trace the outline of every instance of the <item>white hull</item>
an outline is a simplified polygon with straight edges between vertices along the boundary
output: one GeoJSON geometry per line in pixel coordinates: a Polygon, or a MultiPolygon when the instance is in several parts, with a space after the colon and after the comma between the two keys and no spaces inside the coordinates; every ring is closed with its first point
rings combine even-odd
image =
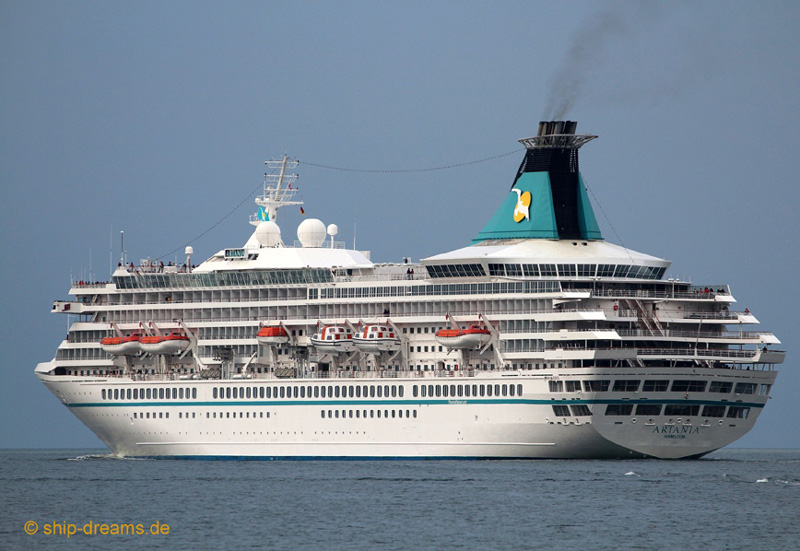
{"type": "MultiPolygon", "coordinates": [[[[216,381],[173,381],[151,382],[39,375],[45,385],[118,456],[282,458],[614,458],[637,457],[679,458],[700,456],[735,441],[752,428],[767,398],[759,395],[733,395],[657,393],[650,394],[613,392],[555,393],[548,391],[549,374],[523,371],[514,374],[393,379],[372,378],[216,381]],[[746,404],[751,411],[746,419],[666,416],[608,416],[603,413],[608,402],[629,403],[746,404]],[[403,396],[341,398],[214,398],[214,389],[251,389],[256,397],[259,388],[357,386],[403,387],[403,396]],[[522,396],[423,397],[414,395],[414,387],[422,385],[513,385],[522,387],[522,396]],[[102,399],[102,391],[135,389],[183,389],[186,399],[102,399]],[[593,415],[557,417],[552,404],[587,404],[593,415]],[[188,398],[193,388],[197,398],[188,398]]],[[[671,376],[738,381],[746,379],[758,384],[772,384],[776,373],[763,371],[733,373],[729,370],[679,370],[671,376]]],[[[561,371],[560,378],[593,379],[613,375],[582,370],[561,371]]],[[[617,372],[626,378],[648,376],[648,372],[635,373],[628,369],[617,372]]]]}

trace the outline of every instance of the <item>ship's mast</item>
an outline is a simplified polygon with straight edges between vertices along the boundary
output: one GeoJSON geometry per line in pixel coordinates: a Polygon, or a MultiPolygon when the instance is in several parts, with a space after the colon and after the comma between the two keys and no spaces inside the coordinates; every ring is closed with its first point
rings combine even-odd
{"type": "Polygon", "coordinates": [[[303,201],[293,200],[297,190],[291,186],[298,178],[298,174],[287,173],[287,169],[292,171],[299,165],[299,161],[290,159],[286,154],[282,160],[269,160],[264,163],[272,172],[265,172],[263,194],[255,199],[255,203],[259,206],[258,212],[250,216],[250,223],[256,226],[265,221],[277,222],[277,212],[280,207],[291,205],[302,205],[303,201]]]}

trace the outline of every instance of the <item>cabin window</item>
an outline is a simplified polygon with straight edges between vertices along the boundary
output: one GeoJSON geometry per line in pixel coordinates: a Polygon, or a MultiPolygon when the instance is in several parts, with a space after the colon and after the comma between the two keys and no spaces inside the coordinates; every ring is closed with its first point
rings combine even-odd
{"type": "Polygon", "coordinates": [[[570,407],[572,412],[574,416],[591,416],[592,414],[588,406],[584,405],[574,405],[570,407]]]}
{"type": "Polygon", "coordinates": [[[706,385],[706,381],[681,380],[676,380],[672,382],[671,392],[704,392],[706,385]]]}
{"type": "Polygon", "coordinates": [[[709,387],[708,391],[718,393],[730,393],[733,387],[732,382],[715,381],[711,381],[709,387]]]}
{"type": "Polygon", "coordinates": [[[700,406],[698,405],[676,404],[666,404],[664,411],[664,415],[669,416],[695,416],[699,414],[700,406]]]}
{"type": "Polygon", "coordinates": [[[553,411],[556,416],[565,417],[569,416],[570,414],[568,406],[557,405],[553,405],[552,407],[553,411]]]}
{"type": "Polygon", "coordinates": [[[633,404],[610,404],[607,405],[605,414],[608,416],[627,416],[632,414],[633,408],[633,404]]]}
{"type": "Polygon", "coordinates": [[[566,392],[577,392],[581,391],[581,381],[566,380],[568,381],[564,381],[565,387],[566,392]]]}
{"type": "Polygon", "coordinates": [[[754,394],[756,389],[756,383],[737,383],[735,387],[735,394],[754,394]]]}
{"type": "Polygon", "coordinates": [[[727,417],[732,418],[746,419],[749,414],[750,408],[748,407],[731,406],[728,410],[727,417]]]}
{"type": "Polygon", "coordinates": [[[636,408],[636,415],[656,416],[661,414],[662,404],[639,404],[636,408]]]}
{"type": "Polygon", "coordinates": [[[767,384],[760,384],[758,394],[761,395],[768,395],[771,387],[771,385],[767,384]]]}
{"type": "Polygon", "coordinates": [[[642,388],[643,392],[667,392],[669,385],[669,380],[645,380],[642,388]]]}
{"type": "Polygon", "coordinates": [[[550,392],[563,392],[563,383],[562,381],[558,381],[550,380],[549,383],[549,388],[550,392]]]}
{"type": "Polygon", "coordinates": [[[615,380],[614,382],[613,391],[622,392],[635,392],[639,390],[640,380],[615,380]]]}
{"type": "Polygon", "coordinates": [[[724,417],[725,410],[725,406],[707,405],[703,408],[702,416],[707,417],[711,417],[720,418],[724,417]]]}

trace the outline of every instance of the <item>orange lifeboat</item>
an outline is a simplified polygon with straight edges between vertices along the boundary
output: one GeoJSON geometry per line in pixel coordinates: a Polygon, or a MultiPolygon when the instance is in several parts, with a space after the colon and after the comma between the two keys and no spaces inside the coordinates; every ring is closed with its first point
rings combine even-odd
{"type": "Polygon", "coordinates": [[[141,351],[158,355],[165,355],[176,354],[185,351],[189,345],[189,338],[185,335],[177,332],[173,332],[168,335],[147,336],[141,337],[140,343],[141,351]]]}
{"type": "Polygon", "coordinates": [[[392,352],[398,350],[401,343],[399,338],[395,334],[393,329],[387,326],[374,324],[367,325],[353,337],[353,343],[359,350],[369,353],[392,352]]]}
{"type": "Polygon", "coordinates": [[[286,330],[283,326],[267,326],[260,329],[257,334],[257,341],[262,344],[272,345],[281,344],[286,344],[289,340],[289,336],[286,330]]]}
{"type": "Polygon", "coordinates": [[[123,337],[107,337],[101,340],[101,348],[106,352],[116,356],[123,355],[137,355],[140,351],[140,343],[141,335],[136,333],[123,337]]]}
{"type": "Polygon", "coordinates": [[[452,349],[467,349],[480,347],[488,343],[491,338],[491,333],[489,329],[480,327],[473,324],[470,328],[464,329],[443,329],[438,331],[435,335],[436,340],[442,345],[452,349]]]}
{"type": "Polygon", "coordinates": [[[352,335],[344,326],[324,326],[319,332],[314,334],[310,339],[311,344],[319,351],[335,355],[341,352],[349,352],[353,351],[354,347],[352,335]]]}

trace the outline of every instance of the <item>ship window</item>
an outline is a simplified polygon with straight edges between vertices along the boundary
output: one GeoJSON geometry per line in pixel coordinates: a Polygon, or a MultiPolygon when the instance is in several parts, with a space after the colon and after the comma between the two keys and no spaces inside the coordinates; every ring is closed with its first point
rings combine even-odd
{"type": "Polygon", "coordinates": [[[119,391],[118,389],[114,389],[113,398],[115,400],[119,399],[119,391]]]}
{"type": "Polygon", "coordinates": [[[566,380],[565,383],[566,392],[579,392],[581,389],[581,383],[580,381],[570,380],[566,380]]]}
{"type": "Polygon", "coordinates": [[[349,390],[348,393],[351,398],[355,396],[355,390],[353,386],[349,386],[349,390]]]}
{"type": "Polygon", "coordinates": [[[522,396],[522,384],[517,384],[517,394],[518,396],[522,396]]]}
{"type": "Polygon", "coordinates": [[[103,389],[101,391],[101,396],[104,401],[106,398],[106,391],[107,390],[103,389]]]}
{"type": "Polygon", "coordinates": [[[642,388],[643,392],[667,392],[669,385],[669,380],[645,380],[642,388]]]}
{"type": "Polygon", "coordinates": [[[441,397],[442,393],[441,389],[441,385],[435,385],[435,393],[436,397],[441,397]]]}
{"type": "Polygon", "coordinates": [[[390,393],[389,389],[389,385],[384,385],[384,397],[389,397],[390,393]]]}
{"type": "Polygon", "coordinates": [[[539,277],[539,271],[537,265],[533,264],[522,264],[524,275],[527,277],[539,277]]]}
{"type": "Polygon", "coordinates": [[[502,386],[502,394],[503,396],[507,396],[508,394],[507,386],[509,386],[505,384],[503,385],[502,386]]]}
{"type": "Polygon", "coordinates": [[[749,414],[750,408],[748,407],[731,406],[728,410],[727,417],[732,418],[746,419],[749,414]]]}
{"type": "Polygon", "coordinates": [[[724,417],[725,410],[725,406],[706,405],[704,406],[702,415],[706,417],[712,417],[719,418],[724,417]]]}
{"type": "Polygon", "coordinates": [[[484,385],[480,385],[480,395],[481,397],[485,396],[485,387],[484,385]]]}
{"type": "Polygon", "coordinates": [[[151,390],[152,389],[148,388],[146,390],[146,399],[151,399],[151,390]]]}
{"type": "Polygon", "coordinates": [[[718,393],[730,393],[733,387],[732,382],[715,381],[711,381],[709,387],[708,391],[718,393]]]}
{"type": "Polygon", "coordinates": [[[755,383],[737,383],[735,387],[735,394],[755,394],[756,385],[755,383]]]}
{"type": "Polygon", "coordinates": [[[250,399],[252,396],[252,391],[250,387],[247,387],[246,392],[246,398],[250,399]]]}
{"type": "Polygon", "coordinates": [[[413,417],[416,418],[417,418],[417,410],[413,410],[413,417]]]}
{"type": "Polygon", "coordinates": [[[396,410],[391,410],[391,417],[394,418],[396,417],[396,410]]]}
{"type": "Polygon", "coordinates": [[[597,277],[612,277],[614,273],[615,269],[615,265],[600,264],[598,266],[597,277]]]}
{"type": "Polygon", "coordinates": [[[281,386],[280,388],[279,395],[280,393],[280,398],[284,398],[285,396],[285,387],[281,386]]]}
{"type": "Polygon", "coordinates": [[[552,405],[553,411],[556,416],[565,417],[570,415],[569,408],[566,406],[556,405],[552,405]]]}
{"type": "Polygon", "coordinates": [[[572,412],[574,416],[591,416],[592,414],[588,406],[584,405],[574,405],[570,407],[572,412]]]}
{"type": "Polygon", "coordinates": [[[232,395],[233,399],[237,399],[238,397],[238,387],[233,387],[232,391],[232,395]]]}
{"type": "Polygon", "coordinates": [[[325,410],[321,410],[321,418],[325,419],[325,410]]]}
{"type": "Polygon", "coordinates": [[[317,398],[319,397],[319,387],[317,386],[315,386],[313,391],[314,393],[314,397],[317,398]]]}
{"type": "Polygon", "coordinates": [[[700,406],[698,405],[676,404],[666,404],[664,411],[664,415],[669,416],[695,416],[699,414],[700,406]]]}
{"type": "Polygon", "coordinates": [[[636,408],[636,415],[647,415],[656,416],[661,414],[662,404],[639,404],[636,408]]]}
{"type": "Polygon", "coordinates": [[[542,277],[554,277],[557,275],[556,270],[556,266],[553,264],[539,264],[539,270],[542,277]]]}
{"type": "Polygon", "coordinates": [[[578,276],[583,277],[592,277],[595,275],[596,265],[590,264],[578,264],[577,269],[578,267],[578,276]]]}
{"type": "Polygon", "coordinates": [[[464,395],[463,392],[463,385],[458,385],[457,388],[457,394],[460,398],[461,397],[464,395]]]}
{"type": "MultiPolygon", "coordinates": [[[[348,417],[352,418],[353,416],[353,410],[348,410],[348,417]]],[[[344,415],[344,412],[343,413],[344,415]]]]}
{"type": "Polygon", "coordinates": [[[682,380],[676,380],[672,382],[671,392],[704,392],[706,385],[706,381],[682,380]]]}
{"type": "Polygon", "coordinates": [[[260,387],[259,390],[259,396],[261,399],[265,398],[265,389],[264,387],[260,387]]]}
{"type": "Polygon", "coordinates": [[[575,265],[571,264],[557,264],[560,277],[575,277],[575,265]]]}
{"type": "Polygon", "coordinates": [[[335,417],[338,418],[339,418],[339,410],[335,410],[335,417]]]}
{"type": "Polygon", "coordinates": [[[305,387],[301,387],[299,388],[300,396],[301,398],[305,398],[305,387]]]}
{"type": "Polygon", "coordinates": [[[561,381],[555,381],[551,380],[550,382],[549,380],[549,388],[550,392],[563,392],[563,382],[561,381]]]}
{"type": "Polygon", "coordinates": [[[635,392],[639,390],[640,380],[615,380],[613,388],[613,391],[626,392],[635,392]]]}
{"type": "Polygon", "coordinates": [[[162,387],[163,388],[159,388],[159,399],[164,399],[164,394],[165,394],[164,390],[166,390],[162,387]]]}
{"type": "Polygon", "coordinates": [[[616,265],[615,268],[614,277],[622,278],[623,277],[627,277],[627,276],[630,266],[626,265],[616,265]]]}
{"type": "Polygon", "coordinates": [[[225,390],[225,397],[226,399],[230,399],[231,398],[231,394],[232,392],[231,387],[226,387],[225,390]]]}
{"type": "Polygon", "coordinates": [[[771,385],[767,384],[762,384],[759,386],[759,390],[758,394],[761,395],[768,395],[770,390],[771,385]]]}
{"type": "Polygon", "coordinates": [[[607,405],[605,414],[608,416],[624,416],[631,415],[633,408],[633,404],[610,404],[607,405]]]}
{"type": "MultiPolygon", "coordinates": [[[[126,391],[126,399],[130,400],[132,396],[132,391],[129,387],[126,391]]],[[[764,386],[763,384],[762,386],[764,386]]]]}
{"type": "Polygon", "coordinates": [[[404,388],[401,384],[398,389],[398,396],[402,398],[404,395],[404,388]]]}
{"type": "Polygon", "coordinates": [[[218,391],[217,387],[213,387],[212,390],[212,396],[215,400],[218,396],[218,391]]]}
{"type": "MultiPolygon", "coordinates": [[[[420,394],[422,398],[427,397],[427,389],[426,385],[421,385],[420,394]]],[[[416,389],[416,384],[415,387],[416,389]]]]}
{"type": "Polygon", "coordinates": [[[182,388],[180,388],[178,392],[179,392],[179,399],[183,399],[184,397],[184,389],[182,388]]]}
{"type": "Polygon", "coordinates": [[[507,276],[512,277],[518,277],[522,276],[522,269],[520,264],[506,264],[505,268],[507,276]]]}

